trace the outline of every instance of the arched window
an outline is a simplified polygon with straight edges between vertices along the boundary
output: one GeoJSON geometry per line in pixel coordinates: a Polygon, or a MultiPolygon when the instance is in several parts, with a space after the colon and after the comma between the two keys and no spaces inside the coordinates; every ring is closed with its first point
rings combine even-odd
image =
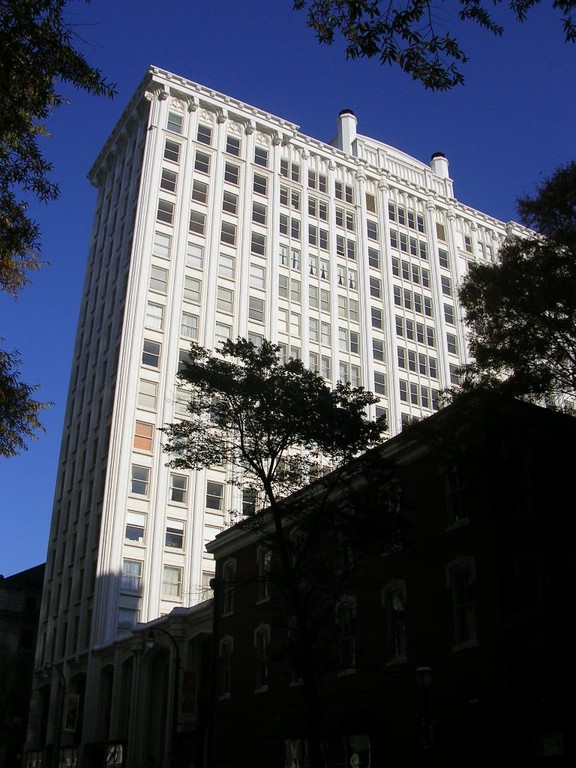
{"type": "Polygon", "coordinates": [[[235,558],[226,561],[223,567],[223,614],[229,614],[233,613],[234,607],[235,583],[236,563],[235,558]]]}
{"type": "Polygon", "coordinates": [[[451,593],[453,613],[455,646],[461,646],[477,643],[477,622],[475,593],[476,575],[475,560],[471,557],[458,557],[448,565],[446,570],[447,586],[451,593]]]}
{"type": "Polygon", "coordinates": [[[233,637],[226,636],[221,639],[219,647],[219,693],[220,697],[229,697],[231,693],[232,663],[233,643],[233,637]]]}
{"type": "Polygon", "coordinates": [[[392,662],[406,661],[407,640],[406,625],[406,583],[402,580],[394,580],[385,585],[382,591],[382,604],[385,614],[386,638],[386,662],[392,662]]]}
{"type": "Polygon", "coordinates": [[[269,658],[270,628],[268,625],[260,625],[256,630],[254,636],[256,670],[256,690],[268,689],[269,679],[269,658]]]}

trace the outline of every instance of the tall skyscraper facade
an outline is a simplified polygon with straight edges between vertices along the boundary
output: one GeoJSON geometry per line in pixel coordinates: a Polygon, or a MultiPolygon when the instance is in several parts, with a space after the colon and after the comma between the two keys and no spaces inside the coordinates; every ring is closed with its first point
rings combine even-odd
{"type": "Polygon", "coordinates": [[[186,393],[177,382],[178,367],[192,340],[212,349],[226,338],[272,339],[285,356],[297,356],[331,382],[346,380],[374,391],[381,401],[375,411],[387,414],[390,436],[408,419],[426,416],[438,407],[438,392],[456,382],[456,369],[466,358],[465,331],[456,298],[457,286],[471,261],[493,261],[508,228],[504,224],[455,200],[446,157],[437,153],[427,165],[379,141],[358,134],[355,114],[345,109],[338,115],[336,136],[331,144],[303,135],[293,123],[165,71],[151,67],[89,172],[98,195],[79,320],[55,495],[38,644],[38,662],[62,665],[66,679],[80,688],[90,662],[89,650],[175,608],[194,604],[207,595],[214,565],[204,547],[244,504],[223,466],[191,473],[167,467],[159,427],[185,416],[186,393]]]}

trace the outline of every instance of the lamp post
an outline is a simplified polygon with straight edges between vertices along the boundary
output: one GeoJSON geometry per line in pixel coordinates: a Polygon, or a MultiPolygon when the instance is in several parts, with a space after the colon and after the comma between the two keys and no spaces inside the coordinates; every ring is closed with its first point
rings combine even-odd
{"type": "Polygon", "coordinates": [[[64,673],[59,667],[50,662],[46,662],[37,670],[37,674],[44,679],[48,679],[50,672],[55,670],[58,674],[58,681],[57,704],[56,710],[57,712],[52,758],[50,762],[49,768],[58,768],[60,761],[60,745],[63,720],[64,694],[65,694],[66,680],[64,673]]]}
{"type": "Polygon", "coordinates": [[[430,709],[429,690],[432,683],[432,669],[428,666],[419,666],[416,671],[416,676],[418,684],[421,690],[421,713],[422,717],[421,724],[422,736],[421,745],[425,766],[430,765],[432,741],[431,734],[430,709]]]}
{"type": "Polygon", "coordinates": [[[178,694],[180,663],[180,653],[178,643],[172,634],[166,630],[160,627],[155,627],[149,631],[146,643],[147,649],[151,649],[155,646],[154,632],[159,632],[169,638],[173,646],[174,651],[173,658],[173,688],[171,729],[170,746],[169,756],[170,756],[169,762],[172,768],[176,768],[177,762],[176,746],[178,729],[178,708],[179,698],[178,694]]]}

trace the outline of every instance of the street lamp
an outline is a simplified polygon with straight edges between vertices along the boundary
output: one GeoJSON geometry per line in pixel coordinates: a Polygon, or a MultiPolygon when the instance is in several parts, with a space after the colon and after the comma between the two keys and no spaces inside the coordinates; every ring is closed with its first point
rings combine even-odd
{"type": "Polygon", "coordinates": [[[64,673],[61,668],[49,662],[45,662],[36,672],[42,679],[48,679],[50,672],[55,670],[58,674],[58,685],[57,706],[56,710],[57,714],[52,757],[50,764],[52,768],[58,768],[60,761],[60,746],[63,717],[64,697],[66,685],[66,679],[64,673]]]}
{"type": "Polygon", "coordinates": [[[170,746],[170,765],[176,768],[177,760],[176,746],[178,730],[178,708],[179,698],[178,694],[179,682],[180,660],[180,653],[178,643],[172,634],[166,630],[160,627],[155,627],[149,631],[146,642],[147,649],[151,650],[155,645],[154,633],[159,632],[168,637],[172,644],[174,649],[173,662],[173,679],[172,722],[170,746]]]}
{"type": "Polygon", "coordinates": [[[428,765],[430,761],[430,753],[432,745],[431,731],[429,689],[432,683],[432,669],[428,666],[419,666],[416,671],[416,678],[421,691],[421,707],[422,719],[421,723],[422,735],[421,745],[424,757],[425,764],[428,765]]]}

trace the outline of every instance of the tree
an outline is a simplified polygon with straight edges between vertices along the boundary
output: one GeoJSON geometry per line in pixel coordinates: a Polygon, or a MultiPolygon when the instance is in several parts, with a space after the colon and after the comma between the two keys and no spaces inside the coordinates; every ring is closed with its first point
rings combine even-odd
{"type": "MultiPolygon", "coordinates": [[[[379,441],[385,426],[383,417],[371,422],[366,415],[366,407],[378,401],[370,392],[340,383],[332,390],[319,375],[305,368],[300,360],[279,361],[279,347],[265,340],[259,348],[245,338],[223,343],[219,357],[194,344],[188,361],[184,363],[180,378],[190,386],[189,419],[164,427],[168,441],[164,448],[171,456],[170,467],[199,469],[213,465],[231,464],[235,484],[262,496],[268,511],[252,518],[252,524],[273,548],[276,563],[273,579],[284,599],[279,609],[294,620],[313,768],[320,765],[318,671],[318,615],[331,611],[344,576],[335,577],[318,558],[318,543],[336,523],[351,535],[350,522],[362,510],[366,517],[374,508],[357,489],[355,475],[346,467],[352,457],[379,441]],[[309,493],[287,498],[293,492],[321,474],[309,493]],[[305,537],[296,544],[291,536],[296,520],[305,537]],[[328,517],[337,497],[338,516],[328,517]],[[356,503],[361,496],[365,503],[356,503]]],[[[356,526],[365,525],[356,517],[356,526]]]]}
{"type": "MultiPolygon", "coordinates": [[[[0,81],[2,85],[0,92],[0,289],[15,297],[27,282],[29,272],[40,268],[40,235],[38,224],[29,218],[27,198],[31,195],[44,203],[56,199],[59,193],[57,184],[50,179],[51,165],[42,154],[39,139],[48,135],[43,123],[55,109],[67,101],[56,91],[58,83],[68,83],[89,94],[112,96],[114,89],[74,46],[74,32],[64,18],[65,0],[0,0],[0,81]]],[[[34,388],[21,385],[18,390],[18,404],[24,408],[19,419],[5,427],[16,438],[7,456],[25,447],[25,442],[17,436],[30,437],[41,427],[37,418],[42,405],[29,397],[34,388]]],[[[14,390],[13,380],[0,378],[0,396],[7,407],[14,390]]],[[[18,354],[3,352],[2,375],[12,369],[18,354]]]]}
{"type": "Polygon", "coordinates": [[[7,458],[15,455],[25,448],[25,439],[34,435],[37,430],[42,428],[39,419],[39,413],[48,406],[32,398],[38,387],[30,386],[20,381],[20,375],[16,367],[20,361],[17,353],[8,353],[0,349],[0,456],[7,458]]]}
{"type": "MultiPolygon", "coordinates": [[[[382,64],[396,65],[431,90],[446,90],[465,82],[459,66],[468,60],[456,39],[438,20],[438,9],[431,0],[410,0],[406,3],[384,2],[377,0],[294,0],[295,10],[306,10],[308,26],[313,29],[320,43],[332,44],[338,32],[346,43],[347,58],[378,58],[382,64]]],[[[456,6],[459,21],[471,20],[496,35],[503,35],[503,28],[495,19],[490,5],[500,5],[501,0],[485,5],[479,0],[459,0],[456,6]]],[[[574,16],[576,4],[573,0],[554,0],[553,7],[561,12],[564,34],[567,42],[576,42],[576,20],[574,16]]],[[[509,0],[506,4],[517,21],[525,21],[528,11],[541,0],[509,0]]]]}
{"type": "Polygon", "coordinates": [[[516,396],[531,399],[547,398],[553,401],[563,401],[576,395],[576,162],[557,171],[539,186],[535,197],[526,196],[518,201],[518,209],[522,222],[539,230],[538,234],[510,237],[501,247],[498,264],[473,264],[461,287],[459,295],[469,332],[469,348],[474,361],[464,368],[463,389],[486,387],[516,396]]]}

